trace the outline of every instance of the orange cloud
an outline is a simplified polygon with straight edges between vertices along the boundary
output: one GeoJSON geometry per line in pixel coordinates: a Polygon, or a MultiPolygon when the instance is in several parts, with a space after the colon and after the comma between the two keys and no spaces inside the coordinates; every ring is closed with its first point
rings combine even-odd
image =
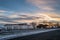
{"type": "Polygon", "coordinates": [[[59,17],[60,14],[58,14],[53,12],[49,12],[51,13],[46,12],[45,14],[53,18],[59,18],[60,16],[59,17]]]}
{"type": "Polygon", "coordinates": [[[60,18],[54,18],[55,20],[56,21],[60,22],[60,18]]]}

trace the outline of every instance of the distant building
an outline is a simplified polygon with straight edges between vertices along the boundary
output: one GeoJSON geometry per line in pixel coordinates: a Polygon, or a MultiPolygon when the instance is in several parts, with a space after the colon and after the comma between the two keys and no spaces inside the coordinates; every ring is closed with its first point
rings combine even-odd
{"type": "Polygon", "coordinates": [[[23,24],[5,24],[4,27],[5,25],[5,29],[33,29],[33,27],[32,26],[25,23],[21,23],[23,24]]]}

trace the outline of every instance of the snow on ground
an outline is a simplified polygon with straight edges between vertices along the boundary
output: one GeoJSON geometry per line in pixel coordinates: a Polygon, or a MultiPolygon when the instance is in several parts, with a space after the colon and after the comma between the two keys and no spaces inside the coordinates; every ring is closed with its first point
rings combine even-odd
{"type": "Polygon", "coordinates": [[[14,31],[14,33],[12,33],[6,34],[2,36],[0,36],[0,40],[3,39],[9,39],[19,37],[30,35],[34,34],[47,32],[57,30],[59,29],[45,29],[41,30],[43,29],[39,29],[37,30],[27,30],[23,31],[25,30],[18,31],[14,31]]]}

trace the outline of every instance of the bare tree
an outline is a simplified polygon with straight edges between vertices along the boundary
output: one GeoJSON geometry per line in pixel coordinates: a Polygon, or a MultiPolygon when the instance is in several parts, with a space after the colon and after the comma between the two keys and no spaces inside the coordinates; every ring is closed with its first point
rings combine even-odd
{"type": "Polygon", "coordinates": [[[33,22],[31,23],[34,29],[36,29],[36,24],[37,23],[33,22]]]}

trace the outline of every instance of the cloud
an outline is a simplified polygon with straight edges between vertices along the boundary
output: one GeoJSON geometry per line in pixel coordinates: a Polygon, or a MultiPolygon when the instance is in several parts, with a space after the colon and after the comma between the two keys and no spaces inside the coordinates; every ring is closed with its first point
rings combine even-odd
{"type": "MultiPolygon", "coordinates": [[[[42,15],[41,14],[37,15],[39,14],[22,14],[18,13],[14,13],[8,16],[2,16],[1,14],[0,19],[0,21],[4,21],[2,22],[8,23],[13,23],[26,22],[31,22],[36,20],[37,19],[41,19],[39,20],[44,19],[42,15]]],[[[0,23],[1,23],[1,22],[0,22],[0,23]]]]}
{"type": "Polygon", "coordinates": [[[56,17],[56,20],[59,16],[60,17],[59,15],[53,12],[37,12],[32,14],[30,13],[22,13],[24,14],[20,13],[12,13],[12,14],[8,16],[4,16],[2,15],[0,16],[0,20],[1,22],[0,23],[16,23],[27,22],[27,23],[34,22],[38,22],[46,20],[49,21],[54,19],[54,21],[56,17]]]}
{"type": "Polygon", "coordinates": [[[19,18],[19,15],[15,14],[11,14],[13,15],[9,15],[8,17],[11,18],[19,18]]]}
{"type": "Polygon", "coordinates": [[[35,20],[14,20],[14,22],[21,23],[30,23],[34,21],[35,20]]]}
{"type": "Polygon", "coordinates": [[[25,14],[15,13],[10,14],[12,15],[7,16],[3,14],[3,16],[1,13],[0,17],[0,21],[2,21],[0,23],[16,23],[24,22],[28,22],[30,19],[30,21],[33,20],[34,16],[33,19],[31,16],[33,15],[29,14],[25,14]],[[17,21],[21,20],[20,21],[20,22],[17,21]],[[25,21],[22,21],[23,20],[25,21]]]}
{"type": "Polygon", "coordinates": [[[8,12],[9,11],[1,10],[0,9],[0,13],[8,12]]]}
{"type": "Polygon", "coordinates": [[[8,16],[8,18],[15,20],[32,20],[36,18],[33,14],[24,14],[20,13],[22,14],[18,13],[14,13],[8,16]]]}
{"type": "Polygon", "coordinates": [[[60,22],[60,18],[54,18],[56,21],[60,22]]]}
{"type": "Polygon", "coordinates": [[[52,18],[60,18],[59,14],[60,15],[60,14],[56,13],[57,12],[40,12],[43,14],[47,15],[52,18]]]}
{"type": "Polygon", "coordinates": [[[32,16],[32,14],[20,13],[13,13],[7,17],[12,18],[25,18],[31,16],[32,16]]]}
{"type": "MultiPolygon", "coordinates": [[[[36,11],[37,12],[30,13],[32,12],[28,13],[25,13],[21,12],[23,13],[18,12],[8,11],[4,10],[0,10],[0,23],[14,23],[27,22],[31,22],[36,21],[34,22],[38,21],[39,22],[41,20],[54,20],[52,19],[56,20],[60,20],[60,14],[54,12],[50,12],[56,10],[54,9],[60,7],[56,4],[58,4],[56,0],[26,0],[27,2],[33,5],[33,6],[30,7],[34,7],[34,6],[38,8],[36,11]],[[57,7],[57,6],[58,6],[59,7],[57,7]],[[42,12],[41,13],[41,11],[42,11],[42,12]],[[7,14],[8,14],[8,15],[7,16],[7,14]]],[[[33,11],[33,8],[32,9],[33,11]]]]}
{"type": "Polygon", "coordinates": [[[45,10],[50,11],[56,10],[54,8],[54,4],[56,4],[56,1],[52,0],[27,0],[27,2],[35,6],[41,10],[45,10]]]}
{"type": "Polygon", "coordinates": [[[0,24],[17,24],[14,22],[10,22],[4,21],[0,21],[0,24]]]}
{"type": "Polygon", "coordinates": [[[0,16],[4,16],[4,13],[0,13],[0,16]]]}

